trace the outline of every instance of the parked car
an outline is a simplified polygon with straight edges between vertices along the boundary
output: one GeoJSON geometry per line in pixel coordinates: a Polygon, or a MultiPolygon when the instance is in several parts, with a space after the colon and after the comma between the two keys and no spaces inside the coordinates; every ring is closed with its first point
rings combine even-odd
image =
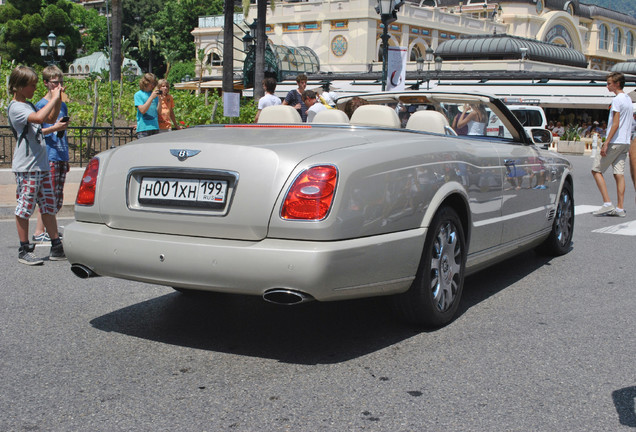
{"type": "MultiPolygon", "coordinates": [[[[533,129],[547,129],[547,121],[544,110],[540,106],[534,105],[507,105],[508,109],[515,115],[528,134],[531,134],[533,129]]],[[[500,122],[496,114],[490,116],[488,129],[491,134],[498,135],[500,128],[500,122]]],[[[543,144],[543,147],[547,149],[549,145],[543,144]]],[[[506,137],[510,138],[511,136],[506,133],[506,137]]]]}
{"type": "MultiPolygon", "coordinates": [[[[100,275],[170,286],[181,292],[208,291],[254,295],[279,304],[294,304],[309,300],[328,301],[386,295],[408,322],[434,327],[449,323],[457,311],[466,275],[534,247],[555,256],[569,252],[574,224],[573,180],[568,160],[539,149],[502,102],[487,95],[428,92],[363,94],[370,104],[359,107],[349,120],[341,110],[329,109],[317,114],[314,123],[302,123],[295,109],[283,105],[263,109],[258,124],[201,126],[145,138],[97,155],[87,167],[76,198],[75,221],[65,228],[65,250],[73,272],[83,278],[100,275]],[[480,104],[497,115],[510,138],[488,135],[458,136],[448,123],[464,104],[480,104]],[[398,111],[409,116],[403,129],[398,111]]],[[[552,139],[548,131],[537,129],[532,135],[541,144],[552,139]]],[[[336,101],[341,108],[348,98],[336,101]]]]}

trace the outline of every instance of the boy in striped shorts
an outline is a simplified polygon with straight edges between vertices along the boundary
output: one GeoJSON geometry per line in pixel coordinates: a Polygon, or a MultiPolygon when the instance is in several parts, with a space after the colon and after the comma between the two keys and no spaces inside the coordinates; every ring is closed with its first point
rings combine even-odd
{"type": "MultiPolygon", "coordinates": [[[[67,173],[69,170],[69,153],[66,129],[68,123],[62,120],[68,120],[68,109],[66,103],[62,101],[59,112],[54,122],[51,123],[47,121],[42,124],[42,131],[46,144],[51,180],[53,186],[53,190],[56,213],[62,208],[64,187],[67,173]]],[[[36,110],[43,109],[52,98],[52,91],[58,86],[64,86],[63,73],[57,66],[47,66],[42,72],[42,76],[44,84],[48,91],[46,95],[39,101],[35,104],[36,110]]],[[[50,241],[50,235],[45,229],[42,219],[38,217],[32,240],[39,242],[46,242],[50,241]]]]}
{"type": "Polygon", "coordinates": [[[40,207],[41,217],[47,229],[51,233],[51,248],[48,260],[66,260],[61,240],[58,235],[55,203],[48,163],[46,147],[42,139],[42,122],[54,120],[59,112],[63,88],[60,84],[52,90],[52,97],[45,107],[36,112],[35,107],[27,100],[33,97],[37,85],[38,77],[31,67],[17,66],[12,72],[9,78],[9,90],[13,97],[7,109],[9,124],[16,138],[16,147],[13,155],[12,170],[16,176],[17,190],[16,188],[17,204],[15,212],[17,230],[20,242],[18,253],[18,262],[28,265],[41,265],[44,261],[33,254],[34,246],[29,241],[29,219],[33,212],[37,203],[40,207]]]}

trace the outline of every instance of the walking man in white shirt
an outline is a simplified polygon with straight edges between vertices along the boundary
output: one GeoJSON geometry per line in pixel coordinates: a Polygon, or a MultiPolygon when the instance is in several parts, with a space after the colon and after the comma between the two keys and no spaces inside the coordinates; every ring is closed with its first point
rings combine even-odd
{"type": "Polygon", "coordinates": [[[607,89],[616,94],[611,105],[605,142],[596,156],[592,169],[592,173],[603,199],[604,203],[599,209],[592,213],[596,216],[610,216],[625,217],[626,213],[623,207],[624,201],[625,185],[624,174],[626,157],[630,147],[633,112],[631,97],[624,93],[625,78],[622,73],[612,72],[607,77],[607,89]],[[613,172],[617,187],[617,203],[616,208],[612,203],[608,193],[606,183],[602,173],[612,164],[613,172]]]}

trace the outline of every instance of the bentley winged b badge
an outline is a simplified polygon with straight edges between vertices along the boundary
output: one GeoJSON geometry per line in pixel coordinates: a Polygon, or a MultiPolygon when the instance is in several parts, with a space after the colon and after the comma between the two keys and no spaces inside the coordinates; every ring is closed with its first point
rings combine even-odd
{"type": "Polygon", "coordinates": [[[174,156],[178,158],[179,161],[184,161],[188,158],[196,155],[201,152],[198,150],[176,149],[170,149],[170,153],[174,156]]]}

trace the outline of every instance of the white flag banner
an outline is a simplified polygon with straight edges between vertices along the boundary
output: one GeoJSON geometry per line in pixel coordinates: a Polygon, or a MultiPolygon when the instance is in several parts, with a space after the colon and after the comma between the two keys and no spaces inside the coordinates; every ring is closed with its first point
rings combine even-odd
{"type": "Polygon", "coordinates": [[[395,47],[392,46],[388,47],[387,70],[387,77],[386,90],[389,91],[393,90],[398,91],[404,91],[405,89],[406,68],[407,54],[407,49],[403,47],[395,47]]]}

